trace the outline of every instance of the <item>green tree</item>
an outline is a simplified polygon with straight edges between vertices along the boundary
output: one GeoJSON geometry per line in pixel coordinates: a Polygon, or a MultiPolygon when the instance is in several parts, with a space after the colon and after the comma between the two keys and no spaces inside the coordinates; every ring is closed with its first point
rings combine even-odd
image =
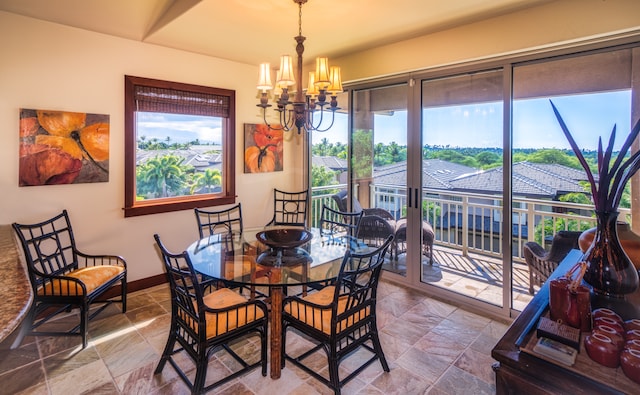
{"type": "Polygon", "coordinates": [[[195,191],[200,188],[206,188],[207,193],[211,193],[214,186],[221,185],[222,177],[220,170],[216,169],[205,169],[205,172],[196,173],[193,178],[193,184],[190,191],[193,195],[195,191]]]}
{"type": "Polygon", "coordinates": [[[372,176],[372,167],[373,163],[372,159],[373,131],[369,129],[359,129],[354,132],[353,137],[353,150],[352,167],[355,178],[366,178],[372,176]]]}
{"type": "Polygon", "coordinates": [[[577,158],[566,153],[565,151],[557,149],[543,149],[535,151],[527,156],[527,160],[534,163],[554,164],[558,164],[578,169],[582,169],[582,168],[577,158]]]}
{"type": "Polygon", "coordinates": [[[336,175],[337,177],[337,172],[331,170],[323,166],[312,166],[312,187],[317,187],[337,184],[336,175]]]}
{"type": "Polygon", "coordinates": [[[144,164],[137,167],[137,184],[139,189],[136,194],[140,195],[148,192],[157,197],[169,197],[171,192],[178,192],[182,190],[186,184],[187,176],[191,166],[186,166],[182,164],[184,159],[178,156],[170,154],[161,157],[157,156],[149,160],[144,164]]]}

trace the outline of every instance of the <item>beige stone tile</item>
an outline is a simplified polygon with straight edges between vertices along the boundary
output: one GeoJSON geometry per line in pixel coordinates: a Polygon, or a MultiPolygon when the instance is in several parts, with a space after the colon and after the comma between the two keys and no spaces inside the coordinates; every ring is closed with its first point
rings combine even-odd
{"type": "Polygon", "coordinates": [[[457,359],[465,350],[465,346],[459,343],[456,339],[431,332],[426,335],[414,344],[414,348],[421,351],[426,354],[432,356],[438,356],[449,363],[451,363],[457,359]]]}
{"type": "Polygon", "coordinates": [[[65,374],[89,364],[100,360],[100,357],[94,347],[88,347],[81,352],[73,353],[65,351],[59,353],[45,358],[43,360],[44,367],[48,377],[52,378],[62,374],[65,374]]]}
{"type": "Polygon", "coordinates": [[[490,355],[473,350],[469,348],[455,361],[454,366],[455,366],[481,379],[489,384],[495,385],[495,376],[491,367],[494,361],[490,355]]]}
{"type": "Polygon", "coordinates": [[[417,325],[398,319],[390,323],[383,328],[381,332],[388,335],[397,337],[402,339],[411,344],[415,343],[417,341],[423,336],[427,333],[427,330],[417,325]]]}
{"type": "Polygon", "coordinates": [[[467,325],[467,323],[461,323],[453,321],[447,318],[431,330],[431,332],[444,336],[457,341],[462,346],[469,346],[479,335],[480,331],[467,325]]]}
{"type": "Polygon", "coordinates": [[[445,373],[433,387],[438,390],[430,393],[444,393],[454,395],[460,395],[475,394],[473,395],[495,394],[495,386],[488,384],[479,378],[470,374],[465,371],[454,366],[450,366],[445,373]]]}
{"type": "Polygon", "coordinates": [[[452,313],[446,318],[452,321],[466,326],[479,332],[491,322],[491,319],[462,309],[458,309],[452,313]]]}
{"type": "Polygon", "coordinates": [[[391,373],[381,375],[371,383],[372,386],[380,390],[382,393],[391,395],[418,394],[423,394],[429,386],[429,382],[423,378],[398,365],[396,365],[391,367],[391,373]]]}
{"type": "Polygon", "coordinates": [[[24,391],[27,393],[34,393],[38,391],[40,387],[44,387],[46,390],[45,373],[41,361],[36,361],[7,372],[0,375],[0,388],[2,388],[2,393],[11,394],[18,393],[24,391]]]}
{"type": "Polygon", "coordinates": [[[450,366],[451,360],[447,356],[435,355],[427,353],[415,348],[411,348],[396,361],[398,365],[418,376],[428,384],[433,384],[446,370],[450,366]]]}
{"type": "Polygon", "coordinates": [[[72,393],[78,394],[83,393],[87,393],[106,384],[112,383],[112,378],[107,368],[102,360],[98,360],[80,367],[76,369],[54,377],[49,380],[51,395],[66,395],[72,393]]]}
{"type": "Polygon", "coordinates": [[[149,392],[151,381],[156,364],[155,361],[127,372],[119,376],[114,379],[118,389],[121,393],[128,394],[143,394],[149,392]]]}
{"type": "Polygon", "coordinates": [[[457,307],[432,298],[427,298],[422,301],[420,306],[414,308],[420,308],[421,313],[427,315],[435,316],[445,318],[457,310],[457,307]]]}
{"type": "Polygon", "coordinates": [[[38,361],[40,357],[37,346],[35,342],[31,342],[20,346],[19,348],[11,350],[9,348],[11,344],[7,344],[6,348],[0,348],[0,375],[16,368],[38,361]]]}

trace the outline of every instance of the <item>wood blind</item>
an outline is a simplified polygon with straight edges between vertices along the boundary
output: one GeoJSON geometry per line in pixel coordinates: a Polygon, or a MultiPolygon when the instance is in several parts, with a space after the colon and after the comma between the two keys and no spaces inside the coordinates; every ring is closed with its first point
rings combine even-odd
{"type": "Polygon", "coordinates": [[[230,109],[230,98],[227,96],[196,92],[183,91],[169,88],[162,88],[139,85],[136,85],[134,89],[134,98],[136,105],[136,111],[167,113],[208,116],[212,116],[228,118],[230,109]]]}

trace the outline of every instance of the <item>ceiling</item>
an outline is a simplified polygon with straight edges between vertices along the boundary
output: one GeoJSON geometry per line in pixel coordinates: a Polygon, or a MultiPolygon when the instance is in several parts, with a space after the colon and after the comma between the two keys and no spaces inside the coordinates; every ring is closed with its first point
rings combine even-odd
{"type": "MultiPolygon", "coordinates": [[[[0,10],[83,29],[148,43],[179,49],[254,65],[267,61],[275,67],[280,55],[287,53],[295,55],[295,42],[293,37],[298,35],[298,5],[291,0],[0,0],[0,10]]],[[[307,37],[305,44],[305,60],[323,55],[331,58],[481,20],[549,2],[554,0],[309,0],[302,8],[302,34],[307,37]]]]}

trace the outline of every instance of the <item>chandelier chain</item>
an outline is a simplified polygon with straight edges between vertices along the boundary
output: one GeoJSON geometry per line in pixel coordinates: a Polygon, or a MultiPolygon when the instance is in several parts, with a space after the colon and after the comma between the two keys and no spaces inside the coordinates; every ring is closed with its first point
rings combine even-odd
{"type": "Polygon", "coordinates": [[[302,36],[302,2],[300,2],[299,5],[299,36],[302,36]]]}

